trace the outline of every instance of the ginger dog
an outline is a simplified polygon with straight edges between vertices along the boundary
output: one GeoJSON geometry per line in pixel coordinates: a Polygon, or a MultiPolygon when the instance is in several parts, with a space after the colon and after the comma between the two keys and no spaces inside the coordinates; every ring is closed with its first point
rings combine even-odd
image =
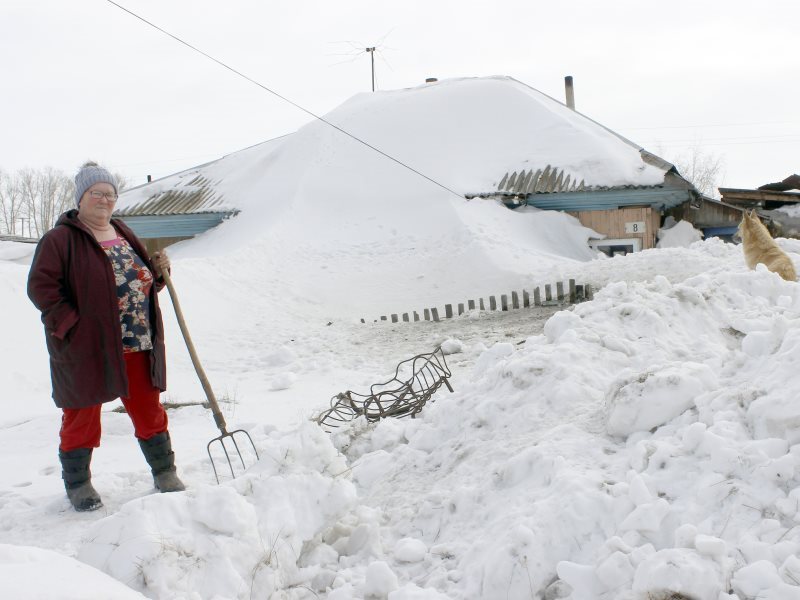
{"type": "Polygon", "coordinates": [[[742,241],[744,259],[749,269],[754,269],[758,263],[764,264],[769,271],[776,273],[788,281],[797,281],[797,276],[793,262],[789,256],[777,245],[766,227],[752,209],[744,212],[738,231],[742,241]]]}

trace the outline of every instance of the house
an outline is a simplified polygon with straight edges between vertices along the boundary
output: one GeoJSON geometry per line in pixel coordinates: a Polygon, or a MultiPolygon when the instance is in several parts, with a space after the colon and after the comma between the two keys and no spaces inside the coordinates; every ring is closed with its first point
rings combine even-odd
{"type": "Polygon", "coordinates": [[[610,255],[637,251],[656,247],[657,233],[667,215],[695,222],[692,217],[697,216],[692,210],[712,201],[704,196],[687,180],[680,175],[674,165],[658,157],[606,127],[575,111],[574,94],[571,76],[565,79],[566,93],[566,106],[574,112],[572,116],[562,118],[569,122],[570,128],[595,138],[602,138],[609,155],[622,157],[627,149],[628,156],[634,149],[638,154],[638,165],[635,169],[621,170],[622,174],[615,183],[602,185],[586,182],[584,178],[572,172],[569,154],[564,164],[556,162],[508,171],[499,178],[496,189],[467,196],[501,200],[507,207],[531,206],[544,210],[559,210],[573,215],[585,226],[605,236],[604,239],[591,240],[589,245],[610,255]],[[639,174],[649,168],[660,175],[644,180],[639,174]]]}
{"type": "Polygon", "coordinates": [[[795,174],[775,183],[767,183],[755,189],[731,188],[719,188],[722,203],[735,207],[740,211],[754,209],[774,237],[800,238],[800,175],[795,174]]]}
{"type": "MultiPolygon", "coordinates": [[[[116,213],[153,247],[196,235],[236,215],[249,200],[241,194],[260,194],[265,202],[285,206],[312,190],[329,198],[345,193],[388,199],[398,169],[383,158],[396,156],[414,166],[426,165],[417,174],[465,197],[499,200],[511,207],[527,206],[568,212],[605,237],[590,244],[610,254],[653,248],[663,220],[672,211],[683,212],[686,218],[713,210],[729,211],[702,196],[671,164],[575,110],[571,79],[567,77],[567,105],[507,76],[433,81],[417,87],[356,96],[325,116],[333,123],[347,123],[347,128],[369,140],[365,154],[352,154],[353,140],[326,125],[312,122],[297,133],[272,140],[199,167],[123,192],[116,213]],[[344,157],[353,157],[326,180],[311,186],[303,184],[306,177],[314,178],[344,157]],[[239,184],[245,172],[250,173],[247,191],[239,184]],[[353,174],[350,180],[340,178],[341,173],[353,174]]],[[[711,219],[708,226],[724,224],[711,219]]]]}
{"type": "Polygon", "coordinates": [[[755,189],[725,188],[719,188],[722,202],[744,209],[755,209],[775,237],[783,237],[800,238],[800,175],[794,174],[779,182],[765,184],[755,189]]]}
{"type": "Polygon", "coordinates": [[[642,162],[664,170],[664,182],[650,185],[623,184],[616,186],[587,186],[583,180],[577,181],[557,166],[547,165],[544,169],[516,171],[502,175],[496,191],[475,195],[481,197],[499,199],[512,209],[526,204],[544,210],[559,210],[573,215],[585,226],[605,235],[605,239],[591,240],[590,245],[610,255],[652,248],[656,246],[656,235],[664,217],[676,208],[700,202],[702,196],[689,182],[681,177],[673,166],[640,148],[642,162]]]}
{"type": "Polygon", "coordinates": [[[238,212],[224,203],[224,198],[215,188],[214,181],[204,176],[202,172],[192,170],[171,187],[164,189],[155,189],[140,201],[127,203],[125,207],[115,210],[114,216],[123,220],[146,245],[148,252],[152,253],[178,241],[189,239],[217,225],[238,212]]]}
{"type": "Polygon", "coordinates": [[[668,211],[667,215],[672,216],[676,221],[683,220],[692,223],[695,229],[701,230],[706,238],[717,237],[731,242],[741,220],[745,208],[707,197],[702,197],[697,200],[682,204],[668,211]]]}

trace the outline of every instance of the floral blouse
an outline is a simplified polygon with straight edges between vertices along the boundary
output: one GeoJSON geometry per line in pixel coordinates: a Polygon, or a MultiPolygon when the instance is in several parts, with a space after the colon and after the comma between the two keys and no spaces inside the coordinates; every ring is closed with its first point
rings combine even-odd
{"type": "Polygon", "coordinates": [[[114,271],[117,288],[123,347],[123,352],[133,352],[153,349],[149,310],[149,292],[153,284],[153,275],[141,258],[124,238],[118,238],[100,243],[108,256],[114,271]]]}

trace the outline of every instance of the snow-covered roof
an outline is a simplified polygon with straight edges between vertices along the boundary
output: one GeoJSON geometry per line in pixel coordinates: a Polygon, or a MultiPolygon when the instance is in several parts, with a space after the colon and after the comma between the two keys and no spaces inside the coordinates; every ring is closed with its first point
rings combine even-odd
{"type": "Polygon", "coordinates": [[[231,154],[224,157],[124,191],[120,196],[115,212],[116,217],[134,216],[167,215],[206,213],[220,213],[229,214],[237,212],[235,201],[226,191],[225,179],[242,169],[247,169],[254,158],[259,159],[280,145],[286,136],[282,136],[231,154]]]}
{"type": "MultiPolygon", "coordinates": [[[[315,120],[296,132],[122,193],[117,210],[118,215],[171,214],[193,212],[227,212],[243,208],[252,196],[274,199],[277,189],[294,195],[299,167],[305,184],[314,181],[314,187],[325,190],[363,188],[365,171],[370,169],[364,153],[374,154],[393,168],[380,180],[384,188],[397,187],[404,169],[418,177],[427,178],[460,195],[470,196],[497,189],[503,174],[514,170],[543,171],[548,167],[589,188],[599,188],[661,185],[672,165],[642,150],[639,146],[554,99],[508,76],[444,80],[412,88],[356,95],[323,117],[327,123],[315,120]],[[289,154],[304,163],[292,169],[279,168],[289,154]],[[336,177],[330,177],[330,169],[335,167],[336,177]]],[[[379,190],[366,191],[372,197],[379,190]]]]}

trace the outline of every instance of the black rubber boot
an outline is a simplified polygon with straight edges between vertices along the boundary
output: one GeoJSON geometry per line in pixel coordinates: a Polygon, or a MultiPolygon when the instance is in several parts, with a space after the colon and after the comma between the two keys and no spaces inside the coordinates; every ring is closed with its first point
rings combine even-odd
{"type": "Polygon", "coordinates": [[[171,440],[168,432],[163,432],[145,440],[139,440],[143,453],[151,469],[155,487],[162,492],[173,492],[185,490],[185,486],[177,476],[173,452],[171,446],[171,440]]]}
{"type": "Polygon", "coordinates": [[[59,456],[62,466],[62,475],[67,495],[74,509],[80,512],[97,510],[103,506],[100,496],[92,486],[91,481],[90,465],[93,448],[80,448],[66,452],[59,450],[59,456]]]}

